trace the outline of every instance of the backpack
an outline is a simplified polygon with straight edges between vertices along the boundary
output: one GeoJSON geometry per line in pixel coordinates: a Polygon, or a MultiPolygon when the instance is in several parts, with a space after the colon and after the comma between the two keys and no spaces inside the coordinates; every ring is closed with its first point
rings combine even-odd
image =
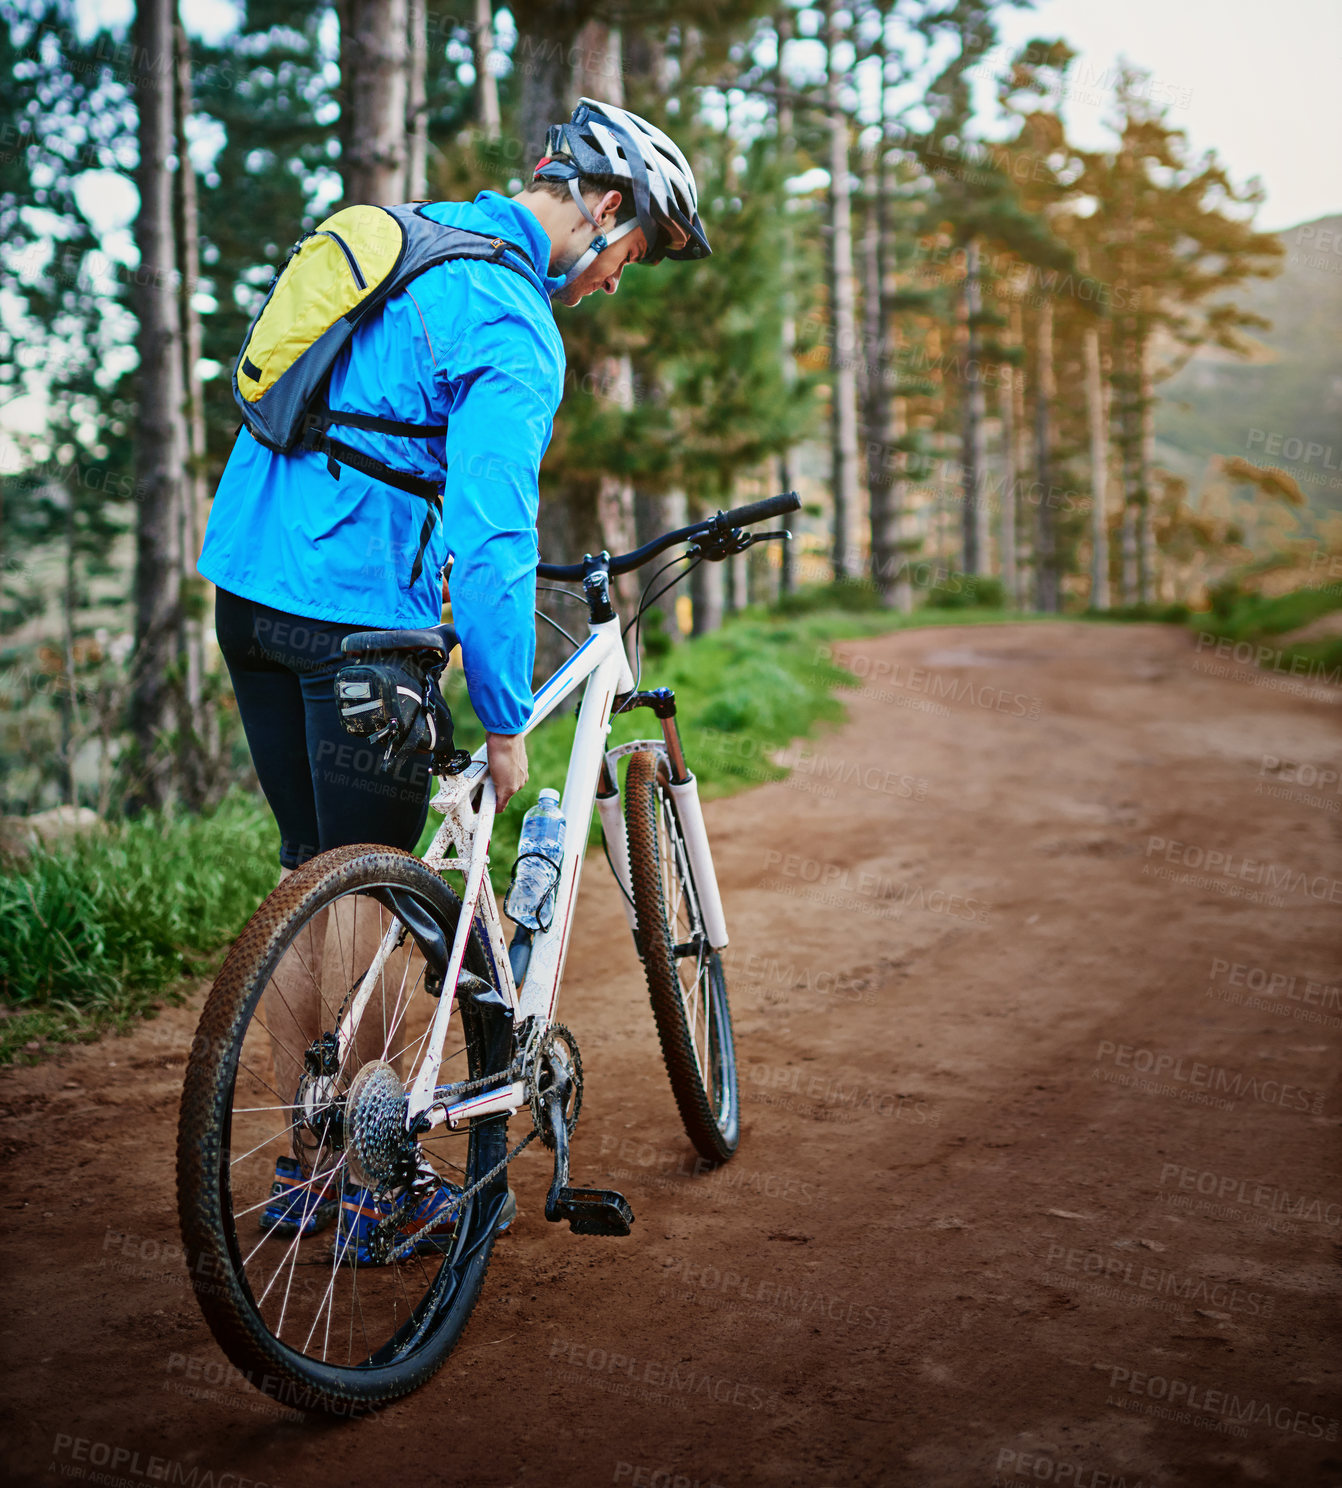
{"type": "Polygon", "coordinates": [[[342,464],[425,500],[428,506],[409,583],[412,589],[422,570],[423,554],[441,508],[442,483],[396,469],[330,436],[333,424],[425,440],[445,434],[447,426],[419,424],[329,408],[327,391],[331,369],[356,327],[419,274],[451,259],[470,259],[504,265],[532,283],[548,308],[549,297],[524,249],[499,237],[438,223],[424,215],[422,202],[389,207],[358,205],[340,210],[292,245],[244,339],[233,373],[233,393],[246,427],[257,441],[278,454],[310,449],[326,455],[328,472],[338,480],[342,464]]]}

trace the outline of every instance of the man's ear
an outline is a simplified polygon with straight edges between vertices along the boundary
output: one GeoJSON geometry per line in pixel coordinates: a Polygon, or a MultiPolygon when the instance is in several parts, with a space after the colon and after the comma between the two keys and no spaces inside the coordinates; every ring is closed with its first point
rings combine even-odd
{"type": "Polygon", "coordinates": [[[599,222],[604,223],[608,214],[613,220],[623,200],[622,194],[617,190],[610,190],[603,194],[596,206],[593,214],[599,222]]]}

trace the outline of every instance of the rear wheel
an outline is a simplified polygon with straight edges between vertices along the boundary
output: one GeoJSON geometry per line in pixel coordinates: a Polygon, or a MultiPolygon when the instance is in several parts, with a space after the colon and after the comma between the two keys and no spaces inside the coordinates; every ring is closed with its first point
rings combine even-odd
{"type": "MultiPolygon", "coordinates": [[[[285,879],[257,911],[230,953],[207,1000],[188,1066],[177,1145],[179,1208],[191,1279],[207,1321],[226,1356],[256,1386],[286,1405],[344,1413],[391,1401],[420,1386],[441,1366],[471,1315],[490,1259],[494,1228],[507,1196],[506,1169],[464,1204],[450,1201],[499,1164],[506,1152],[506,1118],[494,1118],[459,1132],[438,1125],[414,1143],[404,1131],[404,1094],[420,1064],[435,1007],[420,946],[441,935],[450,947],[461,905],[446,883],[418,860],[394,849],[366,846],[328,851],[285,879]],[[342,1048],[335,1037],[380,947],[389,948],[358,1022],[342,1048]],[[408,1181],[425,1206],[393,1197],[408,1181]],[[388,1260],[384,1240],[398,1253],[413,1235],[413,1248],[388,1260]]],[[[504,1070],[512,1053],[507,1031],[488,1007],[466,1000],[453,1009],[438,1085],[504,1070]]],[[[468,945],[466,968],[492,984],[489,959],[478,933],[468,945]]]]}
{"type": "Polygon", "coordinates": [[[630,755],[625,788],[629,862],[640,950],[666,1066],[685,1130],[699,1153],[710,1162],[722,1163],[731,1157],[739,1142],[739,1098],[733,1035],[725,978],[719,954],[709,947],[684,836],[671,792],[665,758],[649,750],[630,755]]]}

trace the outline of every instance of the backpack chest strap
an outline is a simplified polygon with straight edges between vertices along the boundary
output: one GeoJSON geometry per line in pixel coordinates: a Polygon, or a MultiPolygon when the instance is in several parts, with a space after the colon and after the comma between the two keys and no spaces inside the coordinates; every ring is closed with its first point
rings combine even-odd
{"type": "Polygon", "coordinates": [[[335,425],[343,426],[407,437],[429,438],[444,436],[448,427],[444,424],[423,424],[396,420],[376,415],[332,410],[328,408],[310,413],[307,421],[308,427],[321,431],[335,425]]]}

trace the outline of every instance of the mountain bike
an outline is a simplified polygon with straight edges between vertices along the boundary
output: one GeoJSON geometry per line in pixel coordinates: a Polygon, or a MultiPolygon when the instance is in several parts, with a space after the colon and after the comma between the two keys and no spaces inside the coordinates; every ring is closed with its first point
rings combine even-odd
{"type": "MultiPolygon", "coordinates": [[[[729,939],[694,776],[687,764],[670,689],[641,690],[625,650],[625,635],[656,599],[694,567],[788,533],[746,533],[747,526],[798,509],[791,492],[702,520],[619,557],[588,555],[580,565],[538,565],[540,578],[581,584],[588,634],[535,696],[528,732],[583,687],[561,804],[567,830],[547,927],[505,939],[487,870],[496,799],[483,751],[455,757],[432,802],[444,818],[423,858],[377,844],[337,848],[310,859],[269,894],[230,951],[207,999],[188,1061],[178,1138],[178,1205],[192,1285],[217,1343],[246,1379],[276,1400],[315,1411],[359,1413],[410,1393],[437,1372],[462,1334],[482,1288],[496,1235],[513,1209],[507,1165],[537,1137],[554,1158],[544,1215],[580,1234],[628,1236],[635,1217],[621,1193],[569,1184],[570,1145],[583,1099],[583,1068],[576,1036],[555,1018],[593,806],[644,972],[667,1071],[685,1131],[707,1166],[728,1161],[739,1143],[739,1098],[732,1026],[721,954],[729,939]],[[622,628],[611,601],[610,580],[685,545],[645,586],[635,617],[622,628]],[[660,722],[660,736],[609,747],[612,714],[647,708],[660,722]],[[527,1132],[510,1144],[509,1119],[521,1117],[527,1132]],[[281,1171],[293,1182],[279,1199],[281,1171]]],[[[367,632],[345,638],[344,653],[412,654],[439,671],[458,642],[449,625],[414,631],[367,632]]]]}

